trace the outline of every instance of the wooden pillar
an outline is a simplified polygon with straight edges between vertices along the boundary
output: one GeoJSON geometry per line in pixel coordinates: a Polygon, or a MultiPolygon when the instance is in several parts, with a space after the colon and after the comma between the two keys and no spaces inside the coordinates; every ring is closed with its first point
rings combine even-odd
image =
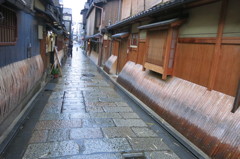
{"type": "Polygon", "coordinates": [[[210,76],[208,84],[208,90],[212,90],[214,87],[215,82],[217,74],[219,61],[220,60],[221,52],[222,39],[224,28],[225,21],[227,13],[228,4],[228,0],[222,0],[221,10],[220,14],[220,18],[218,28],[217,37],[216,41],[215,48],[213,56],[212,66],[211,67],[210,76]]]}
{"type": "Polygon", "coordinates": [[[168,31],[168,35],[166,41],[167,39],[166,44],[166,49],[164,55],[164,62],[163,66],[164,70],[162,77],[162,79],[165,79],[163,80],[167,79],[167,75],[169,60],[171,48],[172,37],[173,33],[173,28],[170,28],[168,31]]]}

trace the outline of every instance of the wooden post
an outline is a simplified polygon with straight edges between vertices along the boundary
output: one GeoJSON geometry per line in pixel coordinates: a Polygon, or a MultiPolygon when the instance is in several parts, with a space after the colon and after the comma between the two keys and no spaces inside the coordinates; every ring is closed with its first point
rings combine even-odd
{"type": "Polygon", "coordinates": [[[149,42],[148,31],[146,34],[146,46],[144,55],[143,60],[143,69],[141,70],[145,71],[146,70],[145,66],[146,60],[148,56],[149,42]]]}
{"type": "Polygon", "coordinates": [[[214,87],[215,82],[217,74],[219,61],[220,60],[221,50],[222,39],[224,27],[226,17],[227,13],[228,4],[228,0],[222,0],[221,10],[220,14],[220,18],[218,28],[217,37],[216,41],[215,48],[213,56],[212,66],[211,67],[210,76],[208,84],[208,90],[212,90],[214,87]]]}
{"type": "Polygon", "coordinates": [[[58,55],[57,47],[55,47],[54,55],[56,56],[57,64],[60,71],[60,76],[64,75],[62,73],[61,64],[59,60],[58,55]]]}
{"type": "Polygon", "coordinates": [[[168,30],[168,34],[166,43],[166,47],[164,55],[164,60],[163,67],[164,71],[163,72],[162,79],[164,79],[164,81],[167,77],[168,67],[170,54],[171,48],[172,36],[173,32],[173,28],[171,28],[168,30]]]}

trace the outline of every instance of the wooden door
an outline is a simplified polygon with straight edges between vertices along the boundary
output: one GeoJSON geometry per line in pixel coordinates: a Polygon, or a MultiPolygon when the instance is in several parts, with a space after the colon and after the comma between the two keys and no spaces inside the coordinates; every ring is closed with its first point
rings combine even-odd
{"type": "Polygon", "coordinates": [[[144,41],[140,41],[138,45],[138,49],[137,60],[137,64],[139,64],[143,65],[144,63],[144,55],[146,51],[146,44],[145,39],[144,41]]]}
{"type": "Polygon", "coordinates": [[[103,43],[103,49],[102,47],[103,51],[102,56],[103,56],[102,61],[103,66],[104,64],[110,56],[109,51],[109,40],[104,40],[103,43]]]}
{"type": "Polygon", "coordinates": [[[129,39],[125,38],[123,39],[122,39],[119,45],[118,61],[117,68],[117,73],[120,73],[127,61],[127,50],[128,40],[129,39]]]}

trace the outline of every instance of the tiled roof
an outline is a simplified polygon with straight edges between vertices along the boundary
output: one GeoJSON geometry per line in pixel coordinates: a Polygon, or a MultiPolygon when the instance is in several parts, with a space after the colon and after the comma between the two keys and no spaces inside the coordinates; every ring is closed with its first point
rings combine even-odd
{"type": "Polygon", "coordinates": [[[145,11],[143,11],[135,15],[125,19],[107,27],[108,30],[115,29],[115,28],[123,26],[135,20],[137,20],[141,18],[143,18],[150,15],[163,11],[167,9],[169,9],[175,7],[180,6],[184,4],[196,1],[198,0],[171,0],[169,1],[168,1],[164,3],[162,3],[149,9],[145,11]]]}

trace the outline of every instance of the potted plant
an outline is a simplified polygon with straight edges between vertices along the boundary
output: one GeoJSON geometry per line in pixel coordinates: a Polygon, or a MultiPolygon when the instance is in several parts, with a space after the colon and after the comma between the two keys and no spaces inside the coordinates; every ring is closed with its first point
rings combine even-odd
{"type": "Polygon", "coordinates": [[[59,69],[57,68],[53,68],[51,74],[55,77],[53,78],[58,78],[59,74],[59,69]]]}

